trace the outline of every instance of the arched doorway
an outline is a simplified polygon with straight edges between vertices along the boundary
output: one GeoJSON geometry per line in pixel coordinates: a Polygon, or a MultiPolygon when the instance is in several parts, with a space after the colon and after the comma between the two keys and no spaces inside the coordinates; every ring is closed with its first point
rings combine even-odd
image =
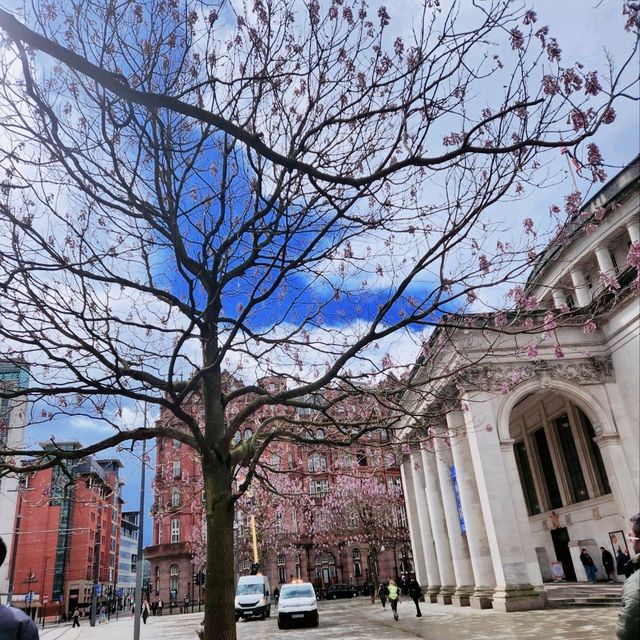
{"type": "Polygon", "coordinates": [[[596,439],[596,430],[584,407],[574,399],[556,389],[538,387],[520,398],[512,408],[509,418],[509,437],[512,441],[517,470],[531,528],[532,538],[543,578],[551,580],[555,563],[561,563],[565,579],[572,581],[580,579],[582,567],[577,562],[576,550],[578,546],[590,546],[593,554],[600,555],[598,546],[604,546],[608,538],[607,525],[594,525],[592,521],[601,519],[600,513],[617,509],[611,493],[608,473],[596,439]]]}
{"type": "Polygon", "coordinates": [[[321,582],[323,586],[332,584],[335,580],[336,575],[335,560],[332,554],[328,552],[324,552],[317,555],[315,564],[316,568],[316,579],[321,582]]]}

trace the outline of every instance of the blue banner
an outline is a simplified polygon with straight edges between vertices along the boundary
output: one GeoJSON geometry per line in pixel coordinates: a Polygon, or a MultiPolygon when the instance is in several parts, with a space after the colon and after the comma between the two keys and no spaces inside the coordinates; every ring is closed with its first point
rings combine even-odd
{"type": "Polygon", "coordinates": [[[458,514],[459,519],[460,529],[463,534],[466,534],[466,528],[460,497],[459,489],[456,472],[455,466],[450,466],[450,473],[453,485],[454,492],[458,514]]]}

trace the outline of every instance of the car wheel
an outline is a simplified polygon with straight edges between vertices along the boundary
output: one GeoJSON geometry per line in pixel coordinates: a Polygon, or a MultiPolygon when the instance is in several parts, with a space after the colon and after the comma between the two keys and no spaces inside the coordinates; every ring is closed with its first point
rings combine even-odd
{"type": "Polygon", "coordinates": [[[356,597],[357,595],[357,593],[352,593],[352,597],[356,597]]]}
{"type": "Polygon", "coordinates": [[[338,597],[334,594],[330,597],[334,600],[338,599],[336,598],[338,597]]]}
{"type": "Polygon", "coordinates": [[[311,627],[318,627],[319,625],[319,616],[316,616],[316,617],[312,623],[311,627]]]}
{"type": "Polygon", "coordinates": [[[286,629],[286,624],[278,618],[278,623],[277,621],[278,628],[282,630],[282,629],[286,629]]]}
{"type": "Polygon", "coordinates": [[[240,618],[240,616],[239,615],[235,615],[235,621],[238,622],[240,618]]]}

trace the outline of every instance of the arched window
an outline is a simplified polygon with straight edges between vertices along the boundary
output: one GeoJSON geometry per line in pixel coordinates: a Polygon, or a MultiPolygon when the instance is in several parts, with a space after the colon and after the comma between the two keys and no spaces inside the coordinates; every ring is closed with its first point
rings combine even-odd
{"type": "Polygon", "coordinates": [[[174,507],[179,507],[181,504],[181,495],[180,490],[177,486],[172,489],[171,498],[171,506],[174,507]]]}
{"type": "Polygon", "coordinates": [[[236,445],[240,443],[241,439],[241,435],[239,431],[236,431],[232,439],[232,445],[236,446],[236,445]]]}
{"type": "Polygon", "coordinates": [[[336,578],[335,560],[331,554],[327,552],[323,552],[316,557],[315,565],[316,569],[316,578],[321,580],[325,584],[329,584],[336,578]]]}
{"type": "Polygon", "coordinates": [[[284,583],[286,580],[286,559],[285,555],[281,554],[277,556],[278,575],[278,579],[279,583],[284,583]]]}
{"type": "Polygon", "coordinates": [[[364,450],[359,450],[357,453],[357,461],[359,466],[367,466],[367,458],[365,453],[364,450]]]}
{"type": "Polygon", "coordinates": [[[319,428],[316,432],[316,437],[317,439],[321,439],[325,438],[325,433],[323,429],[319,428]]]}
{"type": "Polygon", "coordinates": [[[243,438],[245,441],[249,439],[253,436],[253,431],[251,428],[247,428],[244,430],[243,437],[243,438]]]}
{"type": "Polygon", "coordinates": [[[361,556],[360,549],[356,548],[352,551],[353,561],[353,569],[355,577],[361,577],[362,573],[361,556]]]}
{"type": "Polygon", "coordinates": [[[170,594],[172,600],[176,600],[178,595],[179,585],[179,566],[176,564],[172,564],[170,567],[170,594]]]}

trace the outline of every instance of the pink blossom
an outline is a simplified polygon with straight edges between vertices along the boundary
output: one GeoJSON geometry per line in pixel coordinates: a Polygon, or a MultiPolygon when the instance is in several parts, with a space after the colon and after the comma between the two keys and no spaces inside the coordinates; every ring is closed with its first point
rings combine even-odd
{"type": "Polygon", "coordinates": [[[531,317],[527,317],[524,322],[524,327],[527,329],[532,329],[534,325],[534,322],[532,318],[531,317]]]}
{"type": "Polygon", "coordinates": [[[597,71],[592,71],[587,74],[585,79],[584,90],[587,95],[597,95],[602,89],[597,76],[597,71]]]}
{"type": "Polygon", "coordinates": [[[536,12],[530,9],[525,12],[523,20],[523,24],[527,26],[531,25],[537,21],[537,16],[536,12]]]}
{"type": "Polygon", "coordinates": [[[615,121],[616,117],[616,113],[614,109],[612,107],[608,107],[605,111],[602,118],[602,122],[605,124],[610,124],[615,121]]]}
{"type": "Polygon", "coordinates": [[[515,384],[519,384],[522,380],[522,376],[520,370],[514,369],[512,372],[512,383],[515,384]]]}
{"type": "Polygon", "coordinates": [[[485,431],[490,433],[491,432],[493,431],[493,426],[490,424],[486,424],[485,427],[485,431]]]}
{"type": "Polygon", "coordinates": [[[496,327],[502,327],[506,326],[508,322],[506,314],[503,312],[499,312],[495,317],[494,322],[496,327]]]}
{"type": "Polygon", "coordinates": [[[481,255],[479,258],[479,266],[481,270],[485,273],[488,273],[490,269],[490,264],[488,260],[485,255],[481,255]]]}
{"type": "Polygon", "coordinates": [[[534,236],[538,235],[534,229],[534,223],[532,219],[531,218],[527,218],[523,220],[523,224],[525,231],[526,234],[533,234],[534,236]]]}
{"type": "Polygon", "coordinates": [[[539,354],[538,347],[538,345],[532,342],[527,346],[526,353],[527,358],[532,359],[537,358],[539,354]]]}
{"type": "Polygon", "coordinates": [[[597,330],[597,326],[595,322],[591,320],[584,325],[583,330],[585,334],[593,334],[597,330]]]}
{"type": "Polygon", "coordinates": [[[552,62],[556,61],[559,62],[561,58],[561,50],[555,38],[550,38],[549,42],[546,48],[549,61],[552,62]]]}
{"type": "Polygon", "coordinates": [[[516,50],[518,49],[522,49],[524,44],[524,37],[522,32],[517,28],[513,28],[510,33],[510,40],[512,49],[516,50]]]}
{"type": "Polygon", "coordinates": [[[585,234],[588,236],[593,234],[597,229],[597,225],[593,224],[590,224],[585,227],[585,234]]]}
{"type": "Polygon", "coordinates": [[[560,92],[560,87],[557,78],[549,74],[543,75],[543,82],[542,82],[544,94],[551,96],[555,95],[560,92]]]}
{"type": "Polygon", "coordinates": [[[637,241],[630,247],[626,262],[628,266],[635,268],[636,270],[640,270],[640,241],[637,241]]]}
{"type": "Polygon", "coordinates": [[[564,358],[564,353],[560,345],[556,345],[554,351],[555,358],[559,359],[564,358]]]}
{"type": "Polygon", "coordinates": [[[545,315],[544,320],[544,330],[550,332],[556,329],[557,325],[553,311],[549,310],[545,315]]]}
{"type": "Polygon", "coordinates": [[[606,288],[612,290],[616,290],[620,289],[620,285],[617,279],[614,274],[609,274],[604,272],[600,272],[599,276],[599,280],[602,285],[606,288]]]}
{"type": "Polygon", "coordinates": [[[506,382],[502,382],[501,385],[500,389],[500,393],[503,395],[507,395],[510,389],[509,384],[506,382]]]}
{"type": "Polygon", "coordinates": [[[582,195],[580,191],[574,191],[565,197],[565,211],[571,216],[577,215],[579,213],[581,200],[582,200],[582,195]]]}

